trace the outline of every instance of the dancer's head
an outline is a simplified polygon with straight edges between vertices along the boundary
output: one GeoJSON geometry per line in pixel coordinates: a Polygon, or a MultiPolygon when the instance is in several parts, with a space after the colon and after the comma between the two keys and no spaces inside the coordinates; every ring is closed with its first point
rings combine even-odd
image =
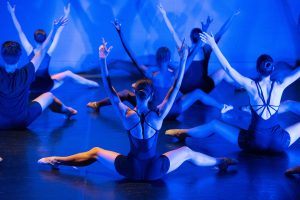
{"type": "Polygon", "coordinates": [[[266,54],[263,54],[259,56],[256,62],[256,67],[257,71],[261,76],[266,77],[271,75],[271,74],[274,70],[274,65],[272,57],[266,54]]]}
{"type": "Polygon", "coordinates": [[[159,66],[166,64],[169,64],[170,62],[171,57],[171,53],[169,49],[170,48],[164,47],[160,47],[156,52],[156,61],[159,66]]]}
{"type": "Polygon", "coordinates": [[[1,49],[1,55],[5,63],[9,65],[13,65],[17,64],[20,58],[22,51],[21,47],[19,43],[14,41],[7,41],[3,43],[1,49]]]}
{"type": "Polygon", "coordinates": [[[152,82],[150,79],[140,79],[135,83],[133,84],[133,88],[135,92],[136,97],[138,101],[147,101],[151,100],[151,99],[153,95],[154,90],[152,82]]]}
{"type": "Polygon", "coordinates": [[[193,44],[196,44],[200,39],[200,33],[204,32],[199,28],[194,28],[191,30],[190,37],[190,38],[193,44]]]}
{"type": "Polygon", "coordinates": [[[34,40],[39,44],[41,44],[46,40],[47,36],[46,32],[44,31],[45,30],[39,29],[35,31],[34,34],[34,40]]]}

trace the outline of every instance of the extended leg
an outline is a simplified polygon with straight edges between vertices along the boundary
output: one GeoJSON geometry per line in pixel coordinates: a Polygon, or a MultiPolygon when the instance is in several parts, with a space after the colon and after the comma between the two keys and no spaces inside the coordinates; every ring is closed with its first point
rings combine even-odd
{"type": "Polygon", "coordinates": [[[41,106],[42,107],[42,111],[43,111],[52,103],[54,99],[54,95],[50,92],[45,92],[47,93],[44,93],[33,100],[34,101],[38,102],[41,106]]]}
{"type": "Polygon", "coordinates": [[[88,86],[89,87],[99,87],[99,84],[97,82],[90,80],[89,80],[78,75],[74,73],[69,70],[56,74],[52,75],[51,78],[60,82],[61,83],[65,82],[64,81],[64,80],[69,79],[77,83],[88,86]]]}
{"type": "Polygon", "coordinates": [[[278,112],[281,113],[287,112],[291,112],[297,115],[300,115],[300,102],[295,101],[291,100],[288,100],[284,101],[280,104],[278,112]]]}
{"type": "Polygon", "coordinates": [[[221,113],[224,113],[232,109],[233,109],[233,107],[228,105],[219,103],[219,102],[206,93],[199,89],[197,89],[193,91],[182,96],[177,100],[176,101],[180,106],[182,110],[182,112],[186,111],[192,105],[197,101],[200,101],[206,105],[215,107],[219,109],[220,109],[221,113]]]}
{"type": "Polygon", "coordinates": [[[76,154],[69,156],[62,157],[56,156],[54,156],[42,158],[38,161],[38,163],[43,164],[45,164],[53,166],[65,165],[70,166],[86,166],[98,161],[105,165],[108,168],[114,171],[116,171],[114,166],[114,162],[119,153],[102,149],[103,148],[96,147],[89,150],[89,151],[76,154]]]}
{"type": "Polygon", "coordinates": [[[198,166],[215,166],[219,167],[220,170],[226,170],[229,165],[233,165],[237,163],[236,161],[226,158],[215,158],[198,152],[192,151],[189,147],[186,146],[170,151],[163,155],[167,156],[170,161],[170,167],[167,173],[169,173],[175,170],[176,169],[186,161],[188,161],[198,166]]]}
{"type": "Polygon", "coordinates": [[[238,144],[238,135],[240,130],[237,128],[225,123],[218,120],[214,120],[210,122],[190,129],[171,129],[166,131],[166,135],[174,136],[180,139],[181,140],[185,138],[185,137],[204,138],[209,136],[214,133],[218,134],[228,141],[234,144],[238,144]]]}
{"type": "MultiPolygon", "coordinates": [[[[123,90],[117,93],[122,102],[124,101],[128,101],[131,105],[135,106],[136,105],[135,94],[132,92],[128,90],[123,90]]],[[[111,102],[109,98],[105,98],[97,102],[89,102],[87,105],[87,107],[91,108],[98,113],[101,107],[111,105],[111,102]]]]}
{"type": "Polygon", "coordinates": [[[35,99],[32,101],[34,101],[38,102],[41,106],[43,111],[49,106],[50,109],[54,112],[65,114],[68,118],[72,116],[73,115],[77,114],[77,111],[70,107],[65,106],[62,102],[51,93],[49,92],[48,92],[41,95],[35,99]]]}
{"type": "Polygon", "coordinates": [[[218,69],[218,70],[211,74],[210,76],[213,80],[216,87],[220,82],[222,82],[224,80],[228,83],[234,86],[235,86],[236,89],[240,90],[242,89],[241,86],[237,85],[235,81],[229,76],[226,73],[223,69],[218,69]]]}
{"type": "Polygon", "coordinates": [[[58,113],[62,113],[66,115],[68,119],[69,117],[70,119],[70,117],[77,114],[77,110],[76,110],[71,107],[65,106],[57,97],[53,96],[54,100],[53,101],[49,106],[49,109],[54,112],[58,113]]]}
{"type": "Polygon", "coordinates": [[[298,140],[300,136],[300,131],[299,133],[300,127],[300,122],[295,124],[291,126],[287,127],[289,128],[284,129],[289,133],[290,137],[290,145],[291,145],[296,141],[298,140]]]}

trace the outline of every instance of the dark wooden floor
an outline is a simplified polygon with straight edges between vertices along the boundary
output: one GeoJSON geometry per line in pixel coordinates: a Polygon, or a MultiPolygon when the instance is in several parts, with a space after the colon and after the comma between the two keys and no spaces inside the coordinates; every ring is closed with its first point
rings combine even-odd
{"type": "MultiPolygon", "coordinates": [[[[103,199],[235,199],[300,199],[300,177],[288,178],[282,175],[286,168],[300,164],[300,142],[295,143],[285,154],[268,156],[264,155],[254,155],[243,153],[236,146],[224,141],[218,135],[205,139],[197,140],[187,139],[186,144],[195,150],[203,152],[213,156],[228,156],[236,158],[240,161],[239,165],[226,174],[219,174],[215,169],[208,167],[197,167],[187,163],[183,164],[178,170],[165,176],[162,180],[154,182],[134,182],[125,180],[111,172],[99,163],[83,168],[61,167],[59,171],[52,171],[46,166],[37,166],[37,160],[41,157],[52,155],[67,155],[87,150],[96,146],[120,152],[126,154],[129,148],[127,137],[112,107],[105,107],[98,115],[89,111],[85,106],[88,101],[96,100],[105,96],[102,86],[98,89],[88,89],[84,87],[68,83],[54,93],[68,105],[78,109],[79,113],[73,120],[65,120],[61,115],[53,113],[48,110],[31,125],[27,131],[4,131],[0,133],[0,156],[4,159],[0,164],[0,199],[29,199],[33,200],[48,199],[68,199],[72,200],[103,199]]],[[[163,134],[165,129],[178,127],[185,128],[195,126],[220,116],[215,109],[199,105],[195,105],[180,117],[178,121],[168,121],[164,123],[158,144],[158,150],[160,153],[182,146],[163,134]]],[[[212,95],[218,99],[237,106],[248,103],[246,93],[235,93],[232,87],[224,83],[215,90],[212,95]]],[[[246,127],[250,117],[246,114],[242,114],[238,111],[234,111],[223,117],[226,121],[246,127]]],[[[285,94],[285,98],[300,100],[299,87],[299,82],[288,89],[285,94]]],[[[288,113],[280,116],[283,127],[300,121],[298,116],[288,113]]],[[[113,82],[117,89],[122,89],[130,86],[132,79],[126,78],[114,78],[113,82]]]]}

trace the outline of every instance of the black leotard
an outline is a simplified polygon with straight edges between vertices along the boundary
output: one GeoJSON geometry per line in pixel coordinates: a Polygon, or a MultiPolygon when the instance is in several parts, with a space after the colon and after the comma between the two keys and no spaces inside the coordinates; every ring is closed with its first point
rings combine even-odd
{"type": "MultiPolygon", "coordinates": [[[[36,70],[36,75],[35,79],[32,83],[29,90],[37,96],[43,93],[48,92],[52,89],[54,85],[54,81],[52,80],[50,75],[49,72],[49,66],[51,58],[48,53],[47,53],[44,58],[37,71],[36,70]]],[[[35,55],[34,51],[32,51],[28,57],[29,60],[31,60],[35,55]]]]}
{"type": "Polygon", "coordinates": [[[274,82],[272,82],[271,88],[269,94],[269,96],[267,100],[264,98],[260,84],[256,82],[257,89],[260,97],[263,103],[262,105],[250,105],[252,115],[251,122],[249,126],[248,130],[241,130],[240,134],[238,139],[240,148],[245,150],[256,151],[267,151],[278,152],[287,149],[290,143],[290,136],[288,132],[281,128],[278,122],[278,106],[270,105],[270,100],[272,91],[274,86],[274,82]],[[271,110],[277,111],[269,118],[265,120],[261,116],[266,109],[271,116],[271,110]],[[261,115],[256,113],[261,109],[261,115]]]}
{"type": "Polygon", "coordinates": [[[115,162],[115,166],[118,173],[130,179],[139,180],[153,180],[161,178],[162,176],[166,174],[168,170],[170,165],[170,161],[166,156],[162,155],[157,155],[156,148],[158,135],[159,131],[152,127],[145,119],[148,114],[154,111],[150,111],[145,114],[141,114],[141,115],[137,113],[140,118],[140,121],[130,129],[128,131],[128,135],[130,143],[130,151],[127,156],[121,155],[117,156],[115,162]],[[139,126],[140,125],[142,129],[143,139],[136,138],[131,134],[131,130],[139,126]],[[155,133],[149,138],[145,138],[144,131],[144,126],[147,126],[155,130],[155,133]]]}

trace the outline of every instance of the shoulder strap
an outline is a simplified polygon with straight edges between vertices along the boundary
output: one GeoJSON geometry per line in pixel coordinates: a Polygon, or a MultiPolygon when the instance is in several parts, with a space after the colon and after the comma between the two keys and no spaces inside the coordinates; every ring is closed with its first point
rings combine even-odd
{"type": "MultiPolygon", "coordinates": [[[[136,110],[132,110],[138,115],[140,119],[140,121],[136,123],[133,127],[128,130],[129,132],[140,124],[141,124],[142,130],[142,134],[144,139],[145,137],[144,128],[144,124],[148,124],[146,125],[148,126],[157,132],[159,130],[157,130],[152,126],[145,120],[146,116],[151,112],[155,112],[153,110],[149,110],[146,114],[143,113],[139,114],[136,110]]],[[[155,113],[157,113],[156,111],[155,113]]]]}

